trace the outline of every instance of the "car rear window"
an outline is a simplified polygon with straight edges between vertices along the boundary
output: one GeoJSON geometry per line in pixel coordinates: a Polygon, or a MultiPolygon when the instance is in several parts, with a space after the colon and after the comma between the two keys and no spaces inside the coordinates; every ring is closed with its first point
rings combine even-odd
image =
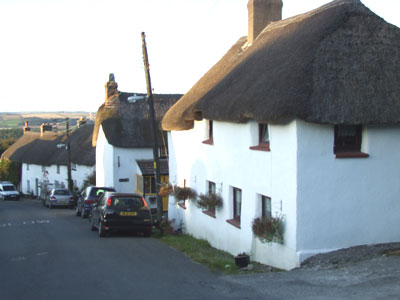
{"type": "Polygon", "coordinates": [[[92,188],[89,195],[91,197],[97,197],[100,193],[104,193],[106,191],[116,192],[114,188],[92,188]]]}
{"type": "Polygon", "coordinates": [[[54,195],[71,195],[70,191],[68,190],[55,190],[54,193],[54,195]]]}
{"type": "Polygon", "coordinates": [[[141,197],[114,197],[113,199],[112,206],[117,209],[119,210],[130,209],[136,209],[140,208],[144,206],[144,203],[141,197]]]}
{"type": "Polygon", "coordinates": [[[6,191],[15,191],[16,190],[14,186],[12,185],[3,185],[3,190],[6,191]]]}

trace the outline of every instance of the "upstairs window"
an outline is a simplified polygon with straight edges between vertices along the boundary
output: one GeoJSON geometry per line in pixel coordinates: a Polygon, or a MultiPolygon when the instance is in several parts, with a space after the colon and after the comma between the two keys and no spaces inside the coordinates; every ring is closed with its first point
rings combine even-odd
{"type": "Polygon", "coordinates": [[[336,158],[349,158],[364,157],[368,157],[369,155],[361,152],[362,136],[362,125],[335,125],[334,130],[334,153],[336,156],[336,158]]]}
{"type": "Polygon", "coordinates": [[[205,144],[213,145],[213,122],[212,120],[208,120],[207,123],[207,129],[206,127],[207,133],[207,139],[202,142],[205,144]]]}
{"type": "Polygon", "coordinates": [[[259,124],[258,125],[258,144],[259,145],[250,147],[251,150],[270,151],[269,129],[269,128],[267,123],[261,123],[259,124]]]}

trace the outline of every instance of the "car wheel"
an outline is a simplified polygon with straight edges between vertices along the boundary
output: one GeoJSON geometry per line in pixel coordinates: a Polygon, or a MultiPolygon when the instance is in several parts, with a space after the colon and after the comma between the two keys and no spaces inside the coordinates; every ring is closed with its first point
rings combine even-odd
{"type": "Polygon", "coordinates": [[[78,204],[75,209],[75,214],[76,216],[80,216],[81,214],[79,210],[78,204]]]}
{"type": "Polygon", "coordinates": [[[91,231],[95,231],[96,229],[96,227],[95,227],[93,218],[91,218],[91,231]]]}
{"type": "Polygon", "coordinates": [[[103,224],[100,220],[99,222],[98,229],[98,233],[99,237],[105,237],[105,231],[103,225],[103,224]]]}

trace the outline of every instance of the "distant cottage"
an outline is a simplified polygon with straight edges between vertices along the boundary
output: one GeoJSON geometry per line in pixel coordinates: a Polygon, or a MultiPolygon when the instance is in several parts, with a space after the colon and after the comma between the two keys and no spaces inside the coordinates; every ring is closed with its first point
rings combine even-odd
{"type": "Polygon", "coordinates": [[[254,260],[284,269],[294,268],[308,257],[319,253],[357,245],[400,241],[399,229],[400,193],[400,139],[400,29],[387,23],[357,0],[336,0],[315,10],[281,21],[282,0],[250,0],[248,4],[249,16],[249,35],[239,39],[218,63],[213,67],[167,112],[162,122],[163,129],[168,131],[170,181],[179,185],[188,185],[201,193],[215,191],[223,197],[223,206],[212,212],[199,209],[189,202],[184,210],[170,201],[169,218],[182,221],[187,232],[197,237],[206,239],[214,246],[234,254],[245,251],[250,252],[254,260]],[[283,216],[283,243],[262,244],[252,231],[253,221],[258,218],[270,219],[276,216],[283,216]]]}
{"type": "MultiPolygon", "coordinates": [[[[1,158],[21,163],[21,179],[20,188],[23,193],[38,196],[41,194],[41,188],[44,182],[50,187],[68,187],[67,165],[68,161],[66,148],[67,142],[67,136],[65,132],[56,132],[52,131],[52,126],[48,124],[42,124],[40,132],[31,131],[26,121],[23,135],[3,153],[1,158]]],[[[69,140],[71,151],[71,157],[72,179],[74,184],[77,188],[81,188],[85,180],[89,176],[93,174],[95,170],[95,150],[91,145],[93,129],[93,124],[84,124],[85,122],[81,120],[78,127],[70,133],[69,140]]]]}
{"type": "MultiPolygon", "coordinates": [[[[100,186],[108,186],[113,187],[119,192],[137,192],[143,194],[149,201],[152,207],[156,207],[155,198],[155,192],[156,188],[154,175],[153,142],[150,117],[146,94],[119,92],[114,77],[110,75],[110,80],[105,84],[106,94],[105,102],[98,108],[93,136],[93,144],[96,148],[96,159],[97,163],[96,184],[100,186]]],[[[161,129],[160,122],[166,111],[183,95],[167,94],[154,94],[154,106],[158,128],[157,133],[157,139],[159,150],[162,180],[168,183],[167,142],[166,134],[161,129]]],[[[164,199],[164,210],[168,208],[168,199],[164,199]]]]}

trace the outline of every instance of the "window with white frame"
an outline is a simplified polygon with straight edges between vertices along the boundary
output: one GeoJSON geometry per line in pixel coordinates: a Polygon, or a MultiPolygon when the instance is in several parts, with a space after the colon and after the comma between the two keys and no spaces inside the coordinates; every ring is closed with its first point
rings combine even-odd
{"type": "Polygon", "coordinates": [[[231,187],[232,197],[231,195],[232,219],[225,220],[232,225],[238,228],[240,228],[241,216],[242,193],[241,189],[235,187],[231,187]]]}
{"type": "Polygon", "coordinates": [[[263,195],[261,195],[261,217],[264,218],[271,219],[272,215],[271,202],[271,198],[263,195]]]}

